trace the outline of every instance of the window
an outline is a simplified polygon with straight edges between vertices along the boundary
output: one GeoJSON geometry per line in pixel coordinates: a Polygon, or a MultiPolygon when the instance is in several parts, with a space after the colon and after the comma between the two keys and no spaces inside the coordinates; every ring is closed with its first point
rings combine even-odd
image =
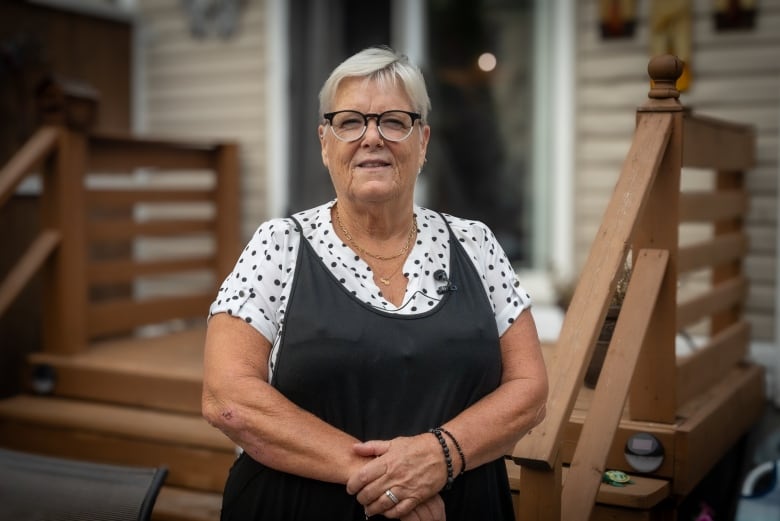
{"type": "Polygon", "coordinates": [[[532,172],[533,88],[532,79],[533,55],[532,6],[527,2],[515,0],[454,0],[449,1],[429,0],[427,4],[427,55],[425,71],[433,106],[430,121],[432,132],[428,161],[423,172],[428,178],[426,185],[426,202],[432,208],[459,216],[483,221],[493,230],[515,266],[531,267],[532,262],[532,232],[534,193],[532,172]]]}

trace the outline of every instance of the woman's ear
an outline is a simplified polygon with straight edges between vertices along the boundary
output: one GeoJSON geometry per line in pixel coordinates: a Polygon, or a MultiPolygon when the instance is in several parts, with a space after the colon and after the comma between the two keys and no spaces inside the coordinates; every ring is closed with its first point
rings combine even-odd
{"type": "Polygon", "coordinates": [[[323,164],[327,169],[328,165],[328,158],[326,142],[325,142],[324,138],[325,128],[321,124],[318,128],[318,136],[320,141],[321,147],[321,155],[323,164]]]}

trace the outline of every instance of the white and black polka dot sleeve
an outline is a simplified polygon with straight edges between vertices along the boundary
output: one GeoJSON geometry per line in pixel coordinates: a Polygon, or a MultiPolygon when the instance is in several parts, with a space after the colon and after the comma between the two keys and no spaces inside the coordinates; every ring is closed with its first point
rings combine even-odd
{"type": "Polygon", "coordinates": [[[270,342],[274,342],[283,321],[285,302],[294,272],[300,235],[291,219],[273,219],[262,224],[256,231],[241,254],[232,271],[221,285],[216,298],[210,307],[209,316],[223,312],[241,318],[258,330],[270,342]]]}

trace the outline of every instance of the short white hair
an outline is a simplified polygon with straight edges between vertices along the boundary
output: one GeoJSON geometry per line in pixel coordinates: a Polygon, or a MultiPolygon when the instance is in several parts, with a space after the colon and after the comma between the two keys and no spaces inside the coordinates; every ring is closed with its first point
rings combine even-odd
{"type": "Polygon", "coordinates": [[[400,80],[402,87],[412,103],[413,111],[419,113],[423,122],[427,122],[427,117],[430,110],[430,102],[424,78],[419,68],[411,63],[407,56],[396,52],[388,47],[383,46],[367,48],[349,57],[334,69],[323,85],[319,93],[320,115],[329,112],[341,81],[348,78],[367,78],[382,86],[394,85],[400,80]]]}

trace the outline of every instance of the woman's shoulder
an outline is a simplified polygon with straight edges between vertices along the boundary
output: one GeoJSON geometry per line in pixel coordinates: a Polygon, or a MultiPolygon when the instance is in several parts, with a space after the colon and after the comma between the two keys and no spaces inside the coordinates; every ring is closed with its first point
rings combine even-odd
{"type": "Polygon", "coordinates": [[[297,239],[298,232],[317,227],[322,220],[323,213],[329,208],[328,204],[318,206],[297,212],[291,216],[271,218],[263,222],[258,226],[252,240],[259,240],[264,241],[273,238],[275,242],[297,239]]]}
{"type": "Polygon", "coordinates": [[[437,219],[440,223],[443,218],[456,236],[462,243],[473,243],[482,244],[487,241],[491,243],[494,239],[494,235],[488,226],[481,221],[457,216],[443,212],[439,212],[425,208],[421,208],[423,215],[427,218],[437,219]]]}
{"type": "MultiPolygon", "coordinates": [[[[300,211],[293,214],[292,219],[301,226],[303,234],[310,239],[318,233],[328,232],[330,217],[330,209],[336,200],[333,200],[315,207],[300,211]]],[[[296,225],[295,229],[298,231],[296,225]]]]}

